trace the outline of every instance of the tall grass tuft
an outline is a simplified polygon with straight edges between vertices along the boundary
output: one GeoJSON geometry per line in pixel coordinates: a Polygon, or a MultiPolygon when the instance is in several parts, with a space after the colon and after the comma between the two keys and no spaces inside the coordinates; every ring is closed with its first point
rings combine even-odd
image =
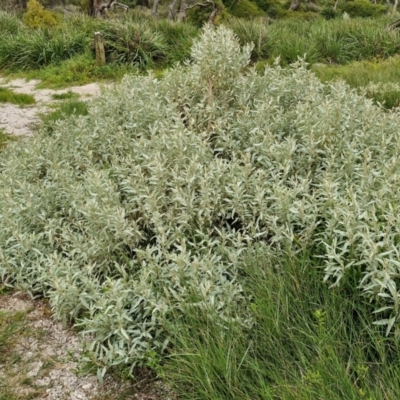
{"type": "Polygon", "coordinates": [[[128,19],[113,22],[104,27],[104,33],[106,41],[106,54],[109,62],[135,65],[141,69],[147,69],[162,65],[169,66],[178,61],[182,61],[189,56],[193,38],[198,34],[199,30],[191,25],[182,23],[178,23],[165,20],[157,21],[139,18],[141,19],[128,19]]]}
{"type": "Polygon", "coordinates": [[[311,254],[303,253],[294,255],[289,251],[279,256],[270,251],[258,250],[246,256],[242,264],[240,281],[250,302],[248,306],[251,316],[249,326],[221,321],[212,311],[194,310],[188,307],[184,317],[176,315],[169,327],[173,331],[172,350],[161,370],[183,399],[193,400],[220,399],[228,400],[243,399],[291,399],[296,400],[325,399],[394,399],[400,396],[399,344],[395,340],[383,338],[380,329],[371,325],[372,320],[368,304],[363,301],[356,286],[346,285],[332,290],[326,285],[321,285],[323,273],[320,263],[311,254]]]}
{"type": "Polygon", "coordinates": [[[2,36],[8,34],[14,35],[18,33],[22,26],[22,22],[19,20],[17,16],[11,13],[3,11],[0,10],[0,35],[2,36]]]}
{"type": "Polygon", "coordinates": [[[77,31],[71,31],[65,32],[47,29],[41,30],[31,30],[25,29],[18,32],[17,36],[11,35],[5,35],[0,42],[0,68],[15,70],[21,70],[36,69],[51,64],[55,64],[59,62],[70,58],[77,54],[84,52],[88,44],[88,39],[84,33],[77,31]]]}
{"type": "Polygon", "coordinates": [[[318,62],[335,63],[346,63],[353,60],[370,59],[376,57],[386,58],[397,53],[400,48],[400,39],[396,33],[389,32],[385,29],[391,20],[385,17],[372,20],[360,19],[345,20],[341,19],[328,20],[318,19],[307,21],[294,19],[280,20],[268,26],[262,19],[249,21],[232,19],[226,23],[238,36],[243,44],[251,40],[255,45],[253,52],[253,58],[272,58],[280,57],[282,64],[289,64],[295,62],[300,57],[305,58],[310,63],[318,62]]]}
{"type": "Polygon", "coordinates": [[[103,33],[107,42],[106,49],[106,55],[108,60],[113,63],[129,64],[134,65],[142,69],[154,68],[154,62],[159,62],[164,59],[168,49],[167,43],[164,37],[161,33],[154,30],[147,23],[139,22],[126,22],[122,23],[117,21],[108,25],[105,32],[103,33]]]}
{"type": "Polygon", "coordinates": [[[255,19],[247,20],[236,18],[231,18],[225,23],[227,27],[233,30],[238,37],[242,45],[252,42],[255,45],[252,53],[252,59],[267,59],[272,53],[274,45],[277,41],[277,30],[269,29],[264,19],[255,19]]]}
{"type": "Polygon", "coordinates": [[[20,105],[30,105],[35,103],[35,99],[32,95],[26,94],[16,93],[10,89],[9,88],[1,87],[0,85],[0,103],[10,103],[20,105]]]}

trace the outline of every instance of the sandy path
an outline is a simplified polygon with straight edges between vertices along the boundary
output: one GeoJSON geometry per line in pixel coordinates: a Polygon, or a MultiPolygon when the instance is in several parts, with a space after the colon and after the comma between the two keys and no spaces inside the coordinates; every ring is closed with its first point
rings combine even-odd
{"type": "Polygon", "coordinates": [[[36,85],[41,81],[35,80],[16,79],[8,81],[4,78],[0,78],[0,86],[9,88],[18,93],[33,95],[37,103],[31,106],[25,106],[21,107],[17,105],[6,103],[0,103],[0,129],[4,129],[6,133],[18,136],[31,136],[34,132],[34,126],[39,120],[39,114],[47,112],[49,105],[53,104],[57,101],[53,99],[52,95],[73,92],[80,96],[82,100],[88,99],[94,96],[99,95],[101,90],[100,85],[96,83],[92,83],[82,86],[76,86],[58,90],[48,89],[36,89],[36,85]]]}

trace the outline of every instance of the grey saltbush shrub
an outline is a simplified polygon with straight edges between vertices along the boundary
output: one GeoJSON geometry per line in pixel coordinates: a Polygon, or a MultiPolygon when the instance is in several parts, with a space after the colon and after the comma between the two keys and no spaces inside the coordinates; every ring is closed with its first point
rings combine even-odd
{"type": "Polygon", "coordinates": [[[343,279],[356,279],[366,297],[384,311],[380,324],[388,324],[388,333],[399,313],[396,284],[399,274],[400,205],[398,187],[400,165],[399,114],[386,112],[342,83],[322,84],[301,62],[286,70],[276,66],[267,68],[263,77],[247,67],[252,46],[241,47],[230,30],[207,27],[192,48],[191,61],[168,71],[160,81],[154,77],[127,76],[116,89],[107,91],[90,106],[88,116],[60,121],[49,136],[45,131],[30,140],[13,144],[0,156],[0,277],[5,283],[48,296],[57,318],[74,321],[94,337],[91,346],[100,368],[121,364],[137,365],[162,352],[169,341],[164,322],[172,310],[205,308],[226,318],[236,318],[235,305],[244,301],[236,277],[240,254],[255,243],[266,243],[277,253],[290,244],[293,250],[315,249],[326,264],[326,280],[336,285],[343,279]]]}

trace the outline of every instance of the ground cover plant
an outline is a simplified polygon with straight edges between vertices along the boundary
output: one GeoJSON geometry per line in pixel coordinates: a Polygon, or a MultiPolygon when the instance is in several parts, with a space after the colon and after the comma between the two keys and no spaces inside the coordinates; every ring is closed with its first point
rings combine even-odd
{"type": "Polygon", "coordinates": [[[30,105],[35,103],[35,101],[34,97],[30,95],[24,94],[15,93],[15,92],[8,88],[2,87],[0,87],[0,103],[10,103],[20,105],[30,105]]]}
{"type": "Polygon", "coordinates": [[[169,322],[176,316],[206,312],[210,319],[251,328],[254,317],[240,278],[241,256],[254,246],[268,247],[277,254],[289,250],[294,254],[306,251],[318,258],[326,282],[335,286],[349,285],[371,304],[366,309],[390,340],[398,333],[398,296],[397,292],[399,227],[398,175],[399,165],[398,114],[383,110],[342,83],[323,84],[300,62],[285,70],[278,65],[267,68],[262,77],[249,65],[252,49],[250,45],[241,47],[231,31],[222,26],[216,29],[207,26],[192,47],[190,61],[164,73],[161,79],[154,76],[127,76],[117,88],[108,91],[88,106],[88,115],[61,120],[52,131],[44,130],[29,141],[10,144],[3,153],[0,162],[0,275],[4,283],[48,297],[57,318],[76,323],[84,332],[94,334],[87,358],[99,368],[99,378],[112,366],[156,365],[167,349],[171,335],[169,322]]]}

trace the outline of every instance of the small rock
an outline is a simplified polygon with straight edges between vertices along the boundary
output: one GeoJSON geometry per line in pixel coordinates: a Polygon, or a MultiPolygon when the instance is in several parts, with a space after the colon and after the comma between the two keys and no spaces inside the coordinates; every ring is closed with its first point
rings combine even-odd
{"type": "Polygon", "coordinates": [[[70,394],[70,400],[81,400],[85,399],[85,396],[79,393],[75,393],[77,392],[70,394]]]}
{"type": "Polygon", "coordinates": [[[89,383],[82,386],[83,391],[84,390],[87,391],[91,389],[93,388],[91,387],[93,387],[91,383],[89,383]]]}
{"type": "Polygon", "coordinates": [[[33,363],[30,365],[29,366],[30,371],[27,373],[27,377],[33,377],[37,376],[43,364],[43,362],[41,361],[37,361],[39,362],[33,363]]]}
{"type": "Polygon", "coordinates": [[[51,380],[49,377],[44,377],[44,378],[36,380],[35,383],[38,386],[48,386],[46,385],[50,384],[51,380]]]}

